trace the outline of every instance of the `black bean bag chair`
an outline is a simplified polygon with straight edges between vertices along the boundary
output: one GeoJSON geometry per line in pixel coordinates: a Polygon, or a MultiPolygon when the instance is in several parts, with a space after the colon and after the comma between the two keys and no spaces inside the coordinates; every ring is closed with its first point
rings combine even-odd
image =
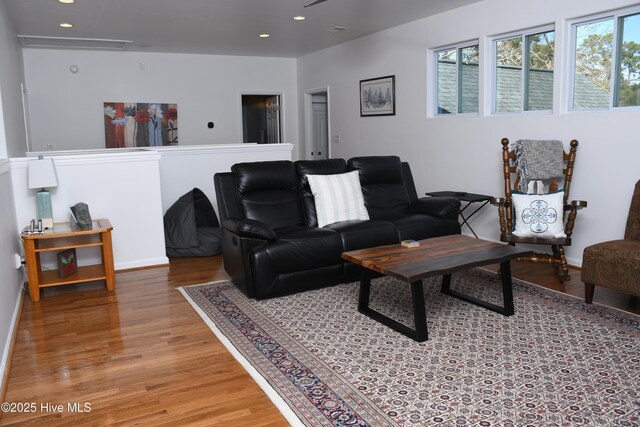
{"type": "Polygon", "coordinates": [[[167,211],[164,216],[164,225],[166,252],[168,257],[185,257],[212,256],[222,252],[221,237],[221,231],[219,221],[211,203],[204,193],[198,187],[180,197],[167,211]]]}

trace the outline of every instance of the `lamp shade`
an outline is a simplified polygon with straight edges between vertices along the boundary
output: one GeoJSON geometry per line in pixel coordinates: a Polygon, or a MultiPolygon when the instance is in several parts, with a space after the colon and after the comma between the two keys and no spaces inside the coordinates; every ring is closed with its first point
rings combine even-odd
{"type": "Polygon", "coordinates": [[[41,157],[36,160],[33,160],[28,163],[28,183],[29,189],[57,187],[58,184],[56,171],[54,162],[52,158],[43,158],[41,157]]]}

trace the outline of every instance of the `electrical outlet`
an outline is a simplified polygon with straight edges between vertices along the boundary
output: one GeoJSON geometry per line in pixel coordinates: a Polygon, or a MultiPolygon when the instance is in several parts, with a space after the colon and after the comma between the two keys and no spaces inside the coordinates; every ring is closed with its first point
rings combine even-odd
{"type": "Polygon", "coordinates": [[[21,254],[15,253],[14,256],[15,269],[20,269],[22,265],[22,259],[20,255],[21,254]]]}
{"type": "Polygon", "coordinates": [[[341,143],[340,142],[340,135],[332,135],[332,143],[337,144],[341,143]]]}

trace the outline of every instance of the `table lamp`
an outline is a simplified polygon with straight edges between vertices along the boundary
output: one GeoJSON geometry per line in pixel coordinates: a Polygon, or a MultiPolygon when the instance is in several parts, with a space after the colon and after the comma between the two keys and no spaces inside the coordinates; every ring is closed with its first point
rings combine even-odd
{"type": "Polygon", "coordinates": [[[47,188],[57,187],[57,176],[54,162],[52,158],[44,158],[41,154],[37,160],[33,160],[28,163],[28,183],[29,189],[41,189],[37,194],[37,218],[42,221],[43,228],[53,228],[53,220],[51,200],[50,194],[47,188]]]}

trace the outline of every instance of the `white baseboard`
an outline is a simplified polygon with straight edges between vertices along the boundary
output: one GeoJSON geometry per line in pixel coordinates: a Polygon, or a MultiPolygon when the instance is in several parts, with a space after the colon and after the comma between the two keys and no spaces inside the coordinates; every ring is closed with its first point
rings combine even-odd
{"type": "Polygon", "coordinates": [[[9,333],[7,337],[0,362],[0,398],[4,401],[6,381],[9,373],[8,369],[10,365],[11,351],[15,336],[17,332],[19,321],[18,317],[25,292],[21,284],[21,288],[19,292],[9,329],[9,333]]]}
{"type": "Polygon", "coordinates": [[[131,262],[127,262],[115,263],[114,267],[116,271],[120,270],[124,270],[138,268],[157,266],[169,264],[169,260],[167,256],[140,260],[138,260],[131,262]]]}

